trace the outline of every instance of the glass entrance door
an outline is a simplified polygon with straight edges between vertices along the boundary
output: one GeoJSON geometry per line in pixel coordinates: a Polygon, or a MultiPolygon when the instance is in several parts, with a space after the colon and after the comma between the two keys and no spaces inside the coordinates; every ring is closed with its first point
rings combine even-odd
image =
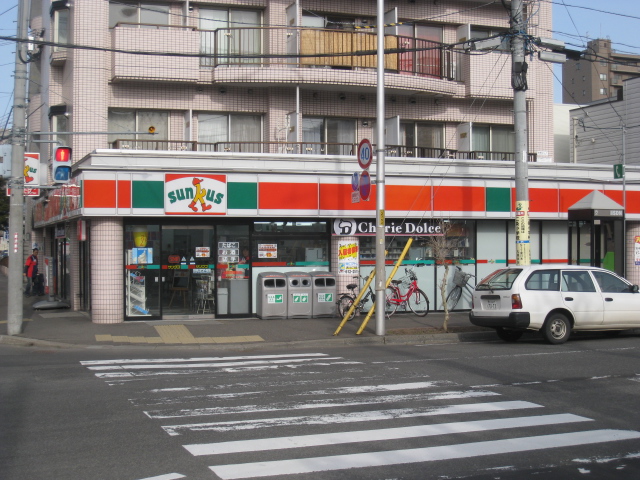
{"type": "Polygon", "coordinates": [[[218,314],[222,316],[226,315],[245,316],[252,312],[251,292],[251,262],[249,242],[249,225],[219,225],[218,229],[216,249],[217,249],[217,302],[218,314]]]}
{"type": "Polygon", "coordinates": [[[215,255],[213,247],[214,230],[213,226],[199,225],[171,225],[162,227],[162,244],[160,258],[162,275],[161,296],[162,318],[174,316],[211,316],[215,314],[215,269],[214,261],[215,255]]]}

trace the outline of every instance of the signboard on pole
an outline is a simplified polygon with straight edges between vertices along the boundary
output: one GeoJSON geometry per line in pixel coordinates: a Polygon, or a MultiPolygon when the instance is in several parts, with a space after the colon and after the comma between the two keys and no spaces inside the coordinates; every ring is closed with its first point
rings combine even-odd
{"type": "Polygon", "coordinates": [[[371,164],[373,157],[373,152],[371,143],[368,139],[364,139],[358,144],[357,154],[358,162],[361,168],[367,170],[371,164]]]}

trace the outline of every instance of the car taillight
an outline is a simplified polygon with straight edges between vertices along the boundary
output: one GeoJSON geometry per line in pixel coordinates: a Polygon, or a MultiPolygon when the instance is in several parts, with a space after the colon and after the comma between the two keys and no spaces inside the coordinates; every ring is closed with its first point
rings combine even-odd
{"type": "Polygon", "coordinates": [[[512,304],[512,309],[522,309],[522,302],[519,294],[512,294],[511,298],[512,304]]]}

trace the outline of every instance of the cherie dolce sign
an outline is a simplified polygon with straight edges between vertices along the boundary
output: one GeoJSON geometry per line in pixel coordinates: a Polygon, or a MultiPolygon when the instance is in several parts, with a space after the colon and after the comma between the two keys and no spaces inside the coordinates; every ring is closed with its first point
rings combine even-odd
{"type": "MultiPolygon", "coordinates": [[[[385,234],[407,236],[413,235],[422,236],[443,236],[442,230],[440,225],[432,220],[419,220],[387,219],[385,223],[385,234]]],[[[334,220],[333,225],[333,234],[341,236],[375,235],[376,229],[375,222],[368,220],[363,220],[339,218],[334,220]]]]}
{"type": "Polygon", "coordinates": [[[227,184],[226,175],[194,174],[165,174],[165,196],[164,205],[166,214],[181,215],[225,215],[227,208],[227,184]]]}

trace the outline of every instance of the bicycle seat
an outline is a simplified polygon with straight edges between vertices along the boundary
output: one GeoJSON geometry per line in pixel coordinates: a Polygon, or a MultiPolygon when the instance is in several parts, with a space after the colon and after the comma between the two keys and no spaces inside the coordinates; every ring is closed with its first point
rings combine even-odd
{"type": "Polygon", "coordinates": [[[349,290],[355,290],[358,285],[356,284],[349,284],[345,287],[349,290]]]}
{"type": "Polygon", "coordinates": [[[400,285],[399,284],[403,283],[402,280],[391,280],[391,284],[392,283],[396,285],[400,285]]]}

